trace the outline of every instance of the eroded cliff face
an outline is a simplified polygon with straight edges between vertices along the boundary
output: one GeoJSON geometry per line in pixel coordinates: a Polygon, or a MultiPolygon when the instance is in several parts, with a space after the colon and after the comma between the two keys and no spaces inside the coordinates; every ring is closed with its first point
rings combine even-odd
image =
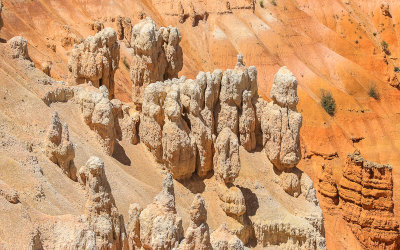
{"type": "Polygon", "coordinates": [[[399,225],[394,215],[392,165],[383,165],[367,161],[361,155],[359,151],[348,155],[339,183],[337,183],[333,180],[332,173],[329,169],[324,168],[319,182],[319,192],[323,198],[321,203],[329,209],[329,213],[338,212],[347,223],[353,233],[363,246],[367,249],[371,248],[382,249],[398,249],[400,237],[399,230],[399,225]]]}

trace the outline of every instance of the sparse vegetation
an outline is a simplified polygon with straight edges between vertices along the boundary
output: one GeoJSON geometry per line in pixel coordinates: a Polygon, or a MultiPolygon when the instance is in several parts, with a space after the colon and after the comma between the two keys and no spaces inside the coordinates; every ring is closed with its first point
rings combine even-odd
{"type": "Polygon", "coordinates": [[[354,42],[357,44],[360,42],[357,40],[354,42]]]}
{"type": "Polygon", "coordinates": [[[321,91],[322,95],[321,100],[321,105],[329,115],[333,116],[335,112],[336,107],[336,103],[331,93],[327,91],[323,90],[321,91]]]}
{"type": "Polygon", "coordinates": [[[375,32],[374,31],[373,36],[376,36],[378,34],[375,32]]]}
{"type": "Polygon", "coordinates": [[[129,63],[127,61],[126,57],[123,58],[123,63],[128,70],[130,69],[129,63]]]}
{"type": "Polygon", "coordinates": [[[368,95],[373,98],[377,100],[379,99],[379,92],[377,90],[375,85],[371,85],[368,90],[368,95]]]}
{"type": "Polygon", "coordinates": [[[276,0],[271,0],[271,4],[275,6],[277,6],[277,4],[276,0]]]}
{"type": "Polygon", "coordinates": [[[388,49],[388,45],[386,41],[384,39],[381,43],[381,45],[383,49],[383,50],[387,50],[388,49]]]}
{"type": "Polygon", "coordinates": [[[399,73],[400,73],[400,68],[396,66],[395,68],[394,66],[394,72],[399,73]]]}
{"type": "Polygon", "coordinates": [[[263,0],[261,0],[260,2],[259,0],[260,7],[263,8],[264,8],[264,4],[263,0]]]}

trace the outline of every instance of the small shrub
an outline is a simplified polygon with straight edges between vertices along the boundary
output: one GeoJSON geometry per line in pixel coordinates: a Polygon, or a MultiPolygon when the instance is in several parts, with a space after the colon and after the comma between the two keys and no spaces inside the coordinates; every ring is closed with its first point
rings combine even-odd
{"type": "Polygon", "coordinates": [[[322,91],[321,105],[329,115],[333,116],[335,112],[336,107],[336,103],[331,93],[323,90],[322,91]]]}
{"type": "Polygon", "coordinates": [[[399,73],[400,73],[400,68],[398,67],[394,67],[394,72],[399,73]]]}
{"type": "Polygon", "coordinates": [[[357,40],[354,42],[357,44],[360,42],[357,40]]]}
{"type": "Polygon", "coordinates": [[[381,45],[383,49],[383,50],[387,50],[388,49],[388,45],[386,41],[384,39],[381,43],[381,45]]]}
{"type": "Polygon", "coordinates": [[[264,8],[264,4],[263,0],[261,0],[259,3],[261,8],[264,8]]]}
{"type": "Polygon", "coordinates": [[[128,70],[130,69],[129,63],[127,61],[126,57],[123,58],[123,63],[128,70]]]}
{"type": "Polygon", "coordinates": [[[373,36],[376,36],[378,34],[375,32],[374,31],[373,36]]]}
{"type": "Polygon", "coordinates": [[[373,85],[369,87],[368,91],[368,95],[373,98],[377,100],[379,99],[379,93],[376,88],[377,87],[373,85]]]}
{"type": "Polygon", "coordinates": [[[276,0],[271,0],[271,4],[275,6],[277,6],[276,0]]]}

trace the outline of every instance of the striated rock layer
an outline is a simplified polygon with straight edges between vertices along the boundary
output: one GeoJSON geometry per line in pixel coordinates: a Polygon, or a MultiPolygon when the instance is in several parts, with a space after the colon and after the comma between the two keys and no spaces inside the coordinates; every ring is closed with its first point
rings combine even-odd
{"type": "Polygon", "coordinates": [[[392,166],[388,165],[381,165],[367,161],[361,156],[359,152],[348,155],[347,161],[343,169],[343,176],[340,181],[338,189],[343,218],[348,222],[350,227],[355,235],[366,248],[375,248],[398,249],[400,236],[399,231],[399,225],[394,216],[393,189],[392,166]]]}

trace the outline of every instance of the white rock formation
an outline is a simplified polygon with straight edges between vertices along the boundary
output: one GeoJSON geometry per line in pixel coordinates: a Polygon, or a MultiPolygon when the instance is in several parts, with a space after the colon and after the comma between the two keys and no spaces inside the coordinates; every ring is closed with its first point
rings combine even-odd
{"type": "Polygon", "coordinates": [[[263,118],[261,122],[262,129],[264,136],[265,151],[270,161],[280,170],[288,170],[294,167],[301,159],[300,138],[300,130],[302,123],[302,115],[295,109],[298,102],[297,89],[297,81],[293,74],[289,71],[287,67],[282,67],[275,76],[273,85],[271,91],[271,97],[273,102],[267,104],[264,110],[263,118]]]}
{"type": "Polygon", "coordinates": [[[112,99],[114,95],[114,75],[119,66],[120,52],[120,47],[117,41],[117,33],[111,28],[105,28],[94,36],[90,36],[78,45],[75,45],[68,63],[72,84],[82,84],[91,82],[96,87],[106,86],[109,91],[109,98],[112,99]]]}
{"type": "Polygon", "coordinates": [[[180,159],[181,164],[179,170],[172,172],[175,179],[181,179],[190,177],[193,170],[193,157],[197,158],[195,164],[197,174],[201,177],[205,177],[213,168],[214,143],[219,133],[226,127],[231,128],[236,138],[240,137],[241,144],[250,152],[256,148],[256,134],[261,135],[261,131],[256,131],[261,129],[260,118],[256,120],[256,111],[255,106],[258,100],[257,87],[257,72],[255,67],[246,68],[243,64],[242,58],[239,54],[236,69],[224,72],[217,70],[212,73],[200,72],[194,81],[185,77],[153,83],[147,86],[144,92],[141,121],[139,130],[140,138],[153,154],[158,162],[163,163],[171,170],[171,159],[180,159]],[[179,136],[180,148],[176,146],[176,140],[172,137],[174,133],[179,136]],[[173,114],[172,121],[167,111],[173,114]],[[182,171],[186,174],[176,174],[177,171],[182,171]],[[191,162],[188,165],[182,162],[191,162]]]}
{"type": "Polygon", "coordinates": [[[79,171],[79,181],[84,187],[87,193],[88,198],[85,207],[85,223],[87,223],[91,231],[95,233],[95,248],[100,249],[121,249],[125,245],[127,245],[127,236],[125,232],[125,228],[122,217],[118,212],[108,181],[105,174],[104,166],[104,162],[97,157],[92,157],[87,161],[86,165],[81,167],[79,171]]]}
{"type": "Polygon", "coordinates": [[[141,213],[143,209],[142,208],[139,204],[135,203],[130,205],[128,213],[128,223],[127,228],[129,249],[140,249],[141,245],[140,238],[140,213],[141,213]]]}
{"type": "Polygon", "coordinates": [[[46,146],[45,151],[48,158],[53,162],[59,166],[68,177],[77,182],[77,171],[73,161],[75,157],[75,151],[73,143],[69,140],[69,132],[67,123],[62,124],[57,112],[53,112],[52,119],[48,131],[46,141],[46,146]]]}
{"type": "Polygon", "coordinates": [[[183,68],[183,58],[182,49],[179,44],[181,40],[180,31],[175,27],[161,27],[159,30],[151,18],[147,18],[136,24],[132,29],[131,46],[134,51],[132,62],[130,69],[131,79],[133,83],[132,96],[132,100],[140,107],[144,95],[144,91],[148,84],[177,77],[178,73],[183,68]]]}
{"type": "Polygon", "coordinates": [[[83,115],[84,121],[90,128],[96,132],[98,139],[102,146],[109,155],[113,155],[115,140],[115,119],[113,111],[113,107],[112,103],[108,100],[109,94],[105,86],[101,86],[98,90],[96,89],[79,89],[75,95],[75,100],[80,106],[81,111],[83,115]]]}
{"type": "Polygon", "coordinates": [[[29,59],[27,44],[27,40],[21,36],[17,36],[12,38],[7,42],[12,50],[12,57],[15,58],[25,59],[29,59]]]}
{"type": "Polygon", "coordinates": [[[227,228],[225,224],[222,224],[220,227],[211,234],[211,241],[212,247],[213,249],[224,250],[243,250],[244,248],[243,242],[236,236],[230,233],[227,228]]]}
{"type": "Polygon", "coordinates": [[[184,235],[182,224],[182,219],[177,214],[175,206],[175,197],[173,180],[171,175],[168,173],[163,182],[163,187],[161,193],[154,198],[154,201],[143,210],[140,215],[140,238],[143,249],[170,249],[177,248],[184,235]]]}
{"type": "Polygon", "coordinates": [[[190,209],[190,220],[191,218],[190,224],[186,231],[184,239],[178,248],[184,250],[189,249],[194,249],[207,250],[212,248],[210,241],[210,234],[208,224],[206,223],[207,217],[207,212],[204,201],[198,193],[194,199],[190,209]]]}

